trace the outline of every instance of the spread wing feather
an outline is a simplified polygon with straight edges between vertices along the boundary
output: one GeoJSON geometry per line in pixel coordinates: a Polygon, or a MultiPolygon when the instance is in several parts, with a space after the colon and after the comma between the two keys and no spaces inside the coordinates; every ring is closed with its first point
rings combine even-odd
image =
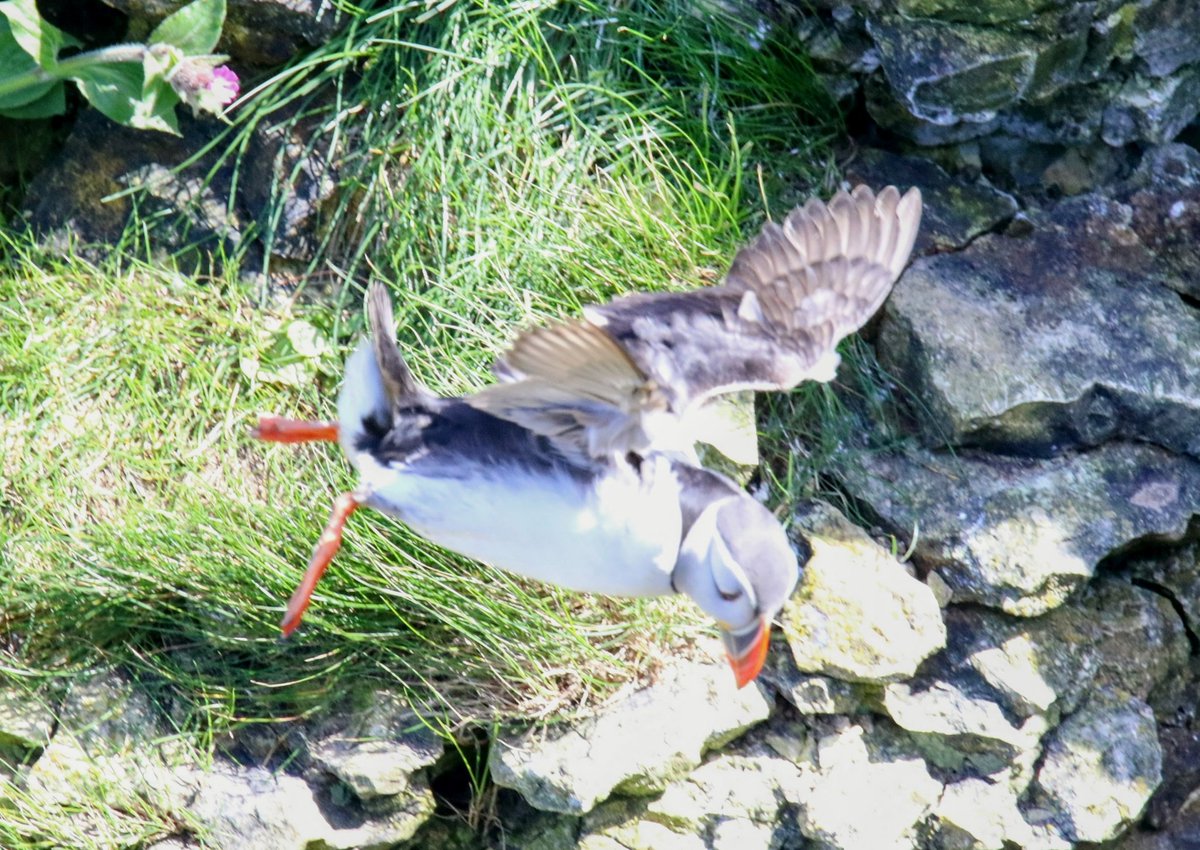
{"type": "Polygon", "coordinates": [[[722,285],[681,293],[636,294],[584,309],[585,321],[565,322],[523,333],[495,367],[500,383],[469,399],[470,403],[557,440],[564,452],[582,457],[685,445],[704,437],[688,431],[688,413],[716,394],[746,389],[785,390],[806,379],[831,380],[838,361],[835,346],[874,315],[909,259],[921,217],[921,195],[914,187],[902,196],[894,186],[875,194],[863,185],[850,192],[838,192],[827,204],[815,199],[792,211],[781,223],[767,223],[757,238],[737,254],[722,285]]]}

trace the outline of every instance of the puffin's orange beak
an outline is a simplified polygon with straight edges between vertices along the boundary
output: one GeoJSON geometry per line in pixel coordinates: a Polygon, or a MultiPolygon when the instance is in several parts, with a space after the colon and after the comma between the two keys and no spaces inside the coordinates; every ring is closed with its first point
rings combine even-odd
{"type": "Polygon", "coordinates": [[[739,633],[722,630],[721,634],[726,651],[727,658],[734,672],[738,688],[744,687],[756,678],[765,663],[770,641],[770,627],[765,617],[761,617],[755,626],[739,633]]]}

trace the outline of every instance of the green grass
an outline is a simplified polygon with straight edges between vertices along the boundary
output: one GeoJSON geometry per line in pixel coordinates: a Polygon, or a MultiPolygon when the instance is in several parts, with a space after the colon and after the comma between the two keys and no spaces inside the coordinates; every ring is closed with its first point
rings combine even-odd
{"type": "MultiPolygon", "coordinates": [[[[276,625],[336,495],[354,484],[337,448],[262,445],[247,436],[258,413],[330,417],[342,359],[361,327],[361,280],[382,277],[395,294],[401,340],[418,375],[440,393],[463,393],[486,382],[486,366],[520,326],[628,291],[695,285],[717,279],[743,238],[798,185],[817,187],[826,175],[833,116],[801,58],[772,42],[753,49],[740,25],[687,4],[472,3],[433,9],[411,3],[360,16],[344,37],[265,84],[221,141],[236,169],[251,125],[322,119],[312,148],[334,153],[342,189],[319,234],[322,248],[294,291],[249,283],[247,257],[230,257],[224,274],[200,280],[119,251],[100,264],[45,253],[18,236],[6,237],[0,280],[0,633],[7,635],[0,675],[29,687],[53,687],[98,664],[116,664],[149,689],[189,740],[202,746],[236,724],[321,713],[373,687],[398,688],[454,723],[561,713],[653,671],[660,659],[711,627],[684,600],[612,601],[527,583],[439,550],[378,513],[358,513],[298,635],[281,643],[276,625]],[[790,187],[763,198],[759,186],[790,187]]],[[[13,817],[3,846],[54,846],[52,819],[13,817]]],[[[153,249],[162,220],[135,222],[128,243],[153,249]]],[[[167,829],[145,812],[117,831],[167,829]]],[[[269,218],[251,230],[269,245],[277,223],[269,218]]],[[[767,426],[780,429],[787,418],[776,410],[767,426]]]]}

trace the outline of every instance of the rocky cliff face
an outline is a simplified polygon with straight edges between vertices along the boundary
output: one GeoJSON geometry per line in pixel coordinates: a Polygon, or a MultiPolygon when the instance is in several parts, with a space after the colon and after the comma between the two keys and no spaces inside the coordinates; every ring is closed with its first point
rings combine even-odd
{"type": "Polygon", "coordinates": [[[1049,186],[1072,195],[1116,175],[1132,163],[1131,148],[1175,140],[1200,114],[1200,5],[1194,0],[1121,0],[969,3],[958,0],[853,0],[843,3],[795,4],[794,25],[834,94],[848,107],[860,102],[882,131],[962,166],[980,166],[1016,186],[1034,190],[1049,186]]]}
{"type": "MultiPolygon", "coordinates": [[[[354,717],[276,732],[247,729],[215,766],[189,751],[157,744],[167,733],[135,685],[113,670],[57,694],[0,694],[0,755],[21,762],[20,787],[47,806],[68,806],[79,783],[112,782],[114,809],[151,802],[219,847],[484,847],[596,850],[694,848],[827,848],[841,850],[999,850],[1096,846],[1157,850],[1200,845],[1197,628],[1200,558],[1200,154],[1184,143],[1200,110],[1200,4],[1192,0],[1117,2],[897,0],[849,3],[782,15],[846,105],[864,105],[871,139],[905,153],[859,150],[844,166],[850,181],[922,186],[928,211],[916,255],[873,330],[878,360],[892,380],[870,406],[842,387],[853,423],[827,475],[858,523],[821,502],[795,506],[791,525],[799,548],[811,554],[761,682],[737,692],[719,662],[680,665],[647,690],[627,694],[570,724],[504,729],[483,743],[493,788],[480,831],[432,813],[456,797],[442,739],[385,695],[354,717]]],[[[70,174],[121,184],[155,175],[155,154],[122,140],[124,131],[81,123],[59,164],[42,175],[33,218],[50,226],[90,219],[70,174]]],[[[304,258],[316,211],[336,187],[323,165],[288,162],[288,174],[301,175],[294,226],[274,248],[304,258]]],[[[163,173],[157,200],[201,211],[182,176],[163,173]]],[[[299,136],[261,140],[265,157],[301,155],[299,136]]],[[[240,239],[237,224],[223,217],[211,230],[240,239]]],[[[184,836],[155,847],[192,846],[184,836]]]]}

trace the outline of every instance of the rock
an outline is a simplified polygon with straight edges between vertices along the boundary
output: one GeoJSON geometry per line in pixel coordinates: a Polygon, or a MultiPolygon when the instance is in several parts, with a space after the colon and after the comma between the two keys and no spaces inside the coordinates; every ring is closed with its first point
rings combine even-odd
{"type": "Polygon", "coordinates": [[[188,813],[206,829],[209,838],[219,850],[237,850],[248,847],[306,850],[311,847],[321,847],[327,850],[385,850],[413,837],[419,828],[434,812],[433,796],[423,778],[414,779],[403,806],[380,817],[368,818],[343,812],[320,798],[303,779],[285,774],[274,774],[260,767],[244,768],[220,761],[212,770],[193,774],[194,796],[188,807],[188,813]]]}
{"type": "Polygon", "coordinates": [[[1097,688],[1119,688],[1141,699],[1148,699],[1159,685],[1187,665],[1190,651],[1187,637],[1169,602],[1156,594],[1119,580],[1100,579],[1085,591],[1076,604],[1065,606],[1037,619],[1022,620],[982,611],[948,611],[949,648],[940,666],[931,668],[928,675],[945,681],[971,683],[993,697],[1010,717],[1023,718],[1044,714],[1054,726],[1062,715],[1074,712],[1089,693],[1097,688]]]}
{"type": "Polygon", "coordinates": [[[711,758],[687,777],[669,784],[659,798],[643,803],[616,801],[604,804],[585,818],[579,848],[615,847],[630,850],[661,850],[674,847],[710,850],[740,850],[751,847],[774,848],[799,846],[803,839],[793,824],[802,789],[799,767],[774,753],[758,741],[711,758]]]}
{"type": "Polygon", "coordinates": [[[434,748],[427,740],[413,737],[404,741],[333,739],[325,740],[313,750],[312,755],[317,766],[334,776],[349,787],[363,803],[378,801],[382,798],[392,798],[405,793],[412,787],[414,772],[433,763],[440,756],[442,748],[440,739],[434,748]]]}
{"type": "Polygon", "coordinates": [[[148,845],[147,850],[194,850],[199,846],[185,837],[171,836],[167,838],[148,845]]]}
{"type": "Polygon", "coordinates": [[[1130,226],[1151,253],[1158,279],[1177,292],[1195,298],[1200,298],[1200,253],[1195,250],[1200,241],[1200,152],[1188,145],[1170,144],[1147,151],[1138,170],[1125,185],[1116,190],[1116,196],[1133,210],[1130,226]]]}
{"type": "Polygon", "coordinates": [[[497,785],[517,790],[534,808],[568,814],[584,814],[614,792],[651,795],[662,790],[668,782],[699,765],[703,752],[719,747],[768,717],[771,707],[759,684],[738,690],[726,667],[684,663],[666,674],[659,682],[602,709],[599,713],[545,739],[531,733],[501,738],[494,746],[490,772],[497,785]]]}
{"type": "Polygon", "coordinates": [[[870,730],[862,724],[841,724],[819,737],[811,761],[802,764],[802,774],[809,785],[801,797],[799,826],[802,832],[823,850],[913,850],[921,826],[935,806],[943,786],[930,775],[922,759],[905,751],[896,738],[879,726],[870,730]]]}
{"type": "Polygon", "coordinates": [[[1052,38],[1015,31],[921,19],[908,19],[883,15],[868,19],[867,28],[879,51],[882,67],[893,94],[911,116],[935,126],[984,123],[996,119],[997,113],[1026,97],[1045,97],[1071,81],[1086,52],[1087,22],[1073,22],[1071,31],[1062,31],[1052,38]]]}
{"type": "Polygon", "coordinates": [[[116,125],[94,109],[83,111],[59,155],[32,180],[26,197],[27,217],[32,228],[44,239],[64,240],[75,239],[84,244],[115,244],[121,237],[134,207],[128,189],[143,186],[148,193],[139,200],[138,212],[185,220],[190,226],[176,231],[166,226],[156,229],[157,247],[168,250],[190,244],[202,244],[211,251],[236,252],[244,226],[239,215],[225,208],[233,172],[227,167],[209,175],[216,162],[210,155],[177,172],[174,168],[213,140],[221,125],[217,121],[197,119],[184,112],[179,113],[180,138],[116,125]]]}
{"type": "Polygon", "coordinates": [[[409,789],[415,772],[436,762],[444,750],[443,740],[426,727],[414,715],[408,714],[409,721],[399,729],[387,725],[382,728],[367,718],[360,718],[353,727],[327,737],[310,747],[310,755],[315,765],[347,785],[361,801],[366,802],[401,794],[409,789]]]}
{"type": "MultiPolygon", "coordinates": [[[[324,44],[342,22],[344,15],[336,5],[318,0],[229,0],[226,19],[217,51],[231,55],[235,64],[266,66],[281,65],[295,56],[299,51],[324,44]]],[[[160,20],[183,5],[179,0],[106,0],[107,4],[122,11],[131,18],[130,40],[143,39],[160,20]]]]}
{"type": "Polygon", "coordinates": [[[44,239],[98,245],[115,243],[121,239],[133,209],[132,195],[136,193],[139,213],[146,222],[157,223],[153,233],[156,250],[181,252],[199,265],[210,264],[212,257],[260,248],[243,242],[248,223],[258,220],[271,235],[271,255],[287,261],[308,261],[322,238],[337,187],[331,163],[304,143],[321,119],[316,114],[290,123],[284,114],[253,132],[238,172],[236,196],[233,165],[217,163],[217,151],[208,152],[180,170],[179,166],[212,141],[221,127],[218,121],[179,114],[181,138],[117,126],[94,110],[84,110],[61,152],[31,183],[25,200],[30,227],[44,239]]]}
{"type": "Polygon", "coordinates": [[[1043,145],[1076,146],[1087,145],[1099,141],[1104,109],[1114,99],[1116,84],[1106,82],[1071,86],[1040,102],[1021,104],[1004,114],[998,123],[1004,132],[1023,143],[1033,142],[1043,145]]]}
{"type": "Polygon", "coordinates": [[[271,236],[270,248],[272,256],[295,262],[308,262],[316,254],[330,227],[332,209],[338,204],[337,174],[331,158],[337,155],[326,147],[312,144],[313,138],[322,135],[322,125],[328,115],[308,108],[304,116],[296,116],[294,105],[256,128],[250,140],[241,172],[237,201],[247,216],[256,219],[271,236]]]}
{"type": "Polygon", "coordinates": [[[925,208],[914,248],[914,255],[960,248],[981,234],[998,229],[1017,212],[1018,206],[1013,197],[990,186],[985,181],[967,182],[953,178],[937,165],[926,159],[898,155],[874,149],[863,149],[843,170],[844,179],[851,184],[863,183],[873,186],[896,185],[901,187],[918,186],[922,193],[925,208]]]}
{"type": "Polygon", "coordinates": [[[770,653],[765,669],[759,677],[769,683],[794,706],[800,714],[852,714],[857,712],[863,704],[863,696],[859,685],[819,674],[804,673],[799,670],[791,653],[781,648],[770,653]]]}
{"type": "Polygon", "coordinates": [[[113,808],[153,806],[167,812],[180,809],[187,790],[176,769],[186,766],[191,753],[162,723],[147,695],[114,670],[100,670],[71,684],[60,707],[53,737],[25,775],[25,786],[34,797],[52,805],[84,804],[85,809],[99,798],[113,808]]]}
{"type": "Polygon", "coordinates": [[[1135,75],[1127,81],[1104,111],[1101,135],[1107,144],[1117,147],[1135,142],[1158,144],[1171,141],[1200,114],[1200,65],[1173,76],[1160,78],[1149,78],[1135,75]]]}
{"type": "Polygon", "coordinates": [[[1102,842],[1116,837],[1138,817],[1161,780],[1162,756],[1151,709],[1137,697],[1121,698],[1109,692],[1099,692],[1051,733],[1026,811],[1028,821],[1049,824],[1070,842],[1102,842]]]}
{"type": "Polygon", "coordinates": [[[0,753],[8,751],[34,751],[43,749],[50,741],[54,723],[53,708],[45,703],[44,696],[14,687],[5,687],[0,690],[0,753]]]}
{"type": "Polygon", "coordinates": [[[329,827],[321,814],[311,789],[302,779],[285,774],[274,774],[262,768],[242,768],[219,762],[212,770],[196,776],[197,789],[188,811],[209,832],[211,840],[222,850],[245,846],[300,850],[325,837],[329,827]]]}
{"type": "Polygon", "coordinates": [[[913,450],[888,454],[866,454],[841,472],[849,490],[874,510],[898,535],[919,525],[913,560],[925,570],[936,570],[953,592],[954,602],[977,602],[1021,616],[1035,616],[1063,604],[1085,584],[1103,558],[1139,540],[1181,540],[1200,498],[1200,463],[1145,445],[1116,444],[1086,453],[1049,460],[1019,460],[964,452],[954,459],[913,450]]]}
{"type": "Polygon", "coordinates": [[[1033,752],[1049,725],[1045,717],[1037,714],[1023,719],[1010,718],[999,703],[964,681],[940,681],[935,679],[922,681],[916,684],[898,683],[885,686],[881,706],[897,724],[912,733],[914,740],[931,764],[956,770],[968,763],[972,769],[985,774],[997,772],[1033,752]]]}
{"type": "Polygon", "coordinates": [[[1161,0],[1157,2],[1141,2],[1133,4],[1132,27],[1132,52],[1143,64],[1148,74],[1155,77],[1162,77],[1174,73],[1185,66],[1200,62],[1200,4],[1193,0],[1161,0]]]}
{"type": "Polygon", "coordinates": [[[1146,699],[1188,663],[1189,647],[1186,634],[1166,599],[1123,581],[1103,579],[1090,586],[1077,602],[1035,620],[1019,620],[978,610],[948,610],[948,648],[928,661],[913,680],[884,687],[879,706],[899,725],[912,733],[914,743],[932,764],[949,769],[987,775],[1008,771],[1010,788],[1018,794],[1033,775],[1025,771],[1035,763],[1043,736],[1098,688],[1119,688],[1140,699],[1146,699]]]}
{"type": "Polygon", "coordinates": [[[1022,23],[1051,8],[1062,8],[1070,4],[1061,0],[1002,0],[998,2],[983,4],[966,3],[961,0],[897,0],[897,11],[908,17],[920,17],[976,24],[1022,23]]]}
{"type": "Polygon", "coordinates": [[[1032,850],[1070,850],[1071,845],[1064,841],[1048,841],[1036,834],[1023,818],[1018,806],[1018,795],[1011,785],[1001,779],[969,777],[946,785],[933,813],[939,850],[994,850],[1015,846],[1032,850]]]}
{"type": "Polygon", "coordinates": [[[814,502],[796,512],[796,528],[804,534],[812,552],[796,590],[779,617],[798,669],[853,682],[893,681],[912,675],[921,661],[944,645],[945,631],[938,602],[926,585],[912,577],[896,559],[826,503],[814,502]]]}
{"type": "Polygon", "coordinates": [[[1052,210],[1031,215],[1032,233],[1021,238],[986,235],[961,251],[918,259],[901,279],[885,307],[879,335],[880,362],[919,397],[923,427],[931,442],[981,446],[1000,451],[1047,455],[1073,446],[1092,447],[1116,439],[1148,441],[1200,459],[1200,384],[1191,377],[1200,373],[1200,325],[1180,307],[1178,298],[1161,285],[1155,258],[1130,226],[1130,209],[1090,194],[1062,202],[1052,210]]]}

